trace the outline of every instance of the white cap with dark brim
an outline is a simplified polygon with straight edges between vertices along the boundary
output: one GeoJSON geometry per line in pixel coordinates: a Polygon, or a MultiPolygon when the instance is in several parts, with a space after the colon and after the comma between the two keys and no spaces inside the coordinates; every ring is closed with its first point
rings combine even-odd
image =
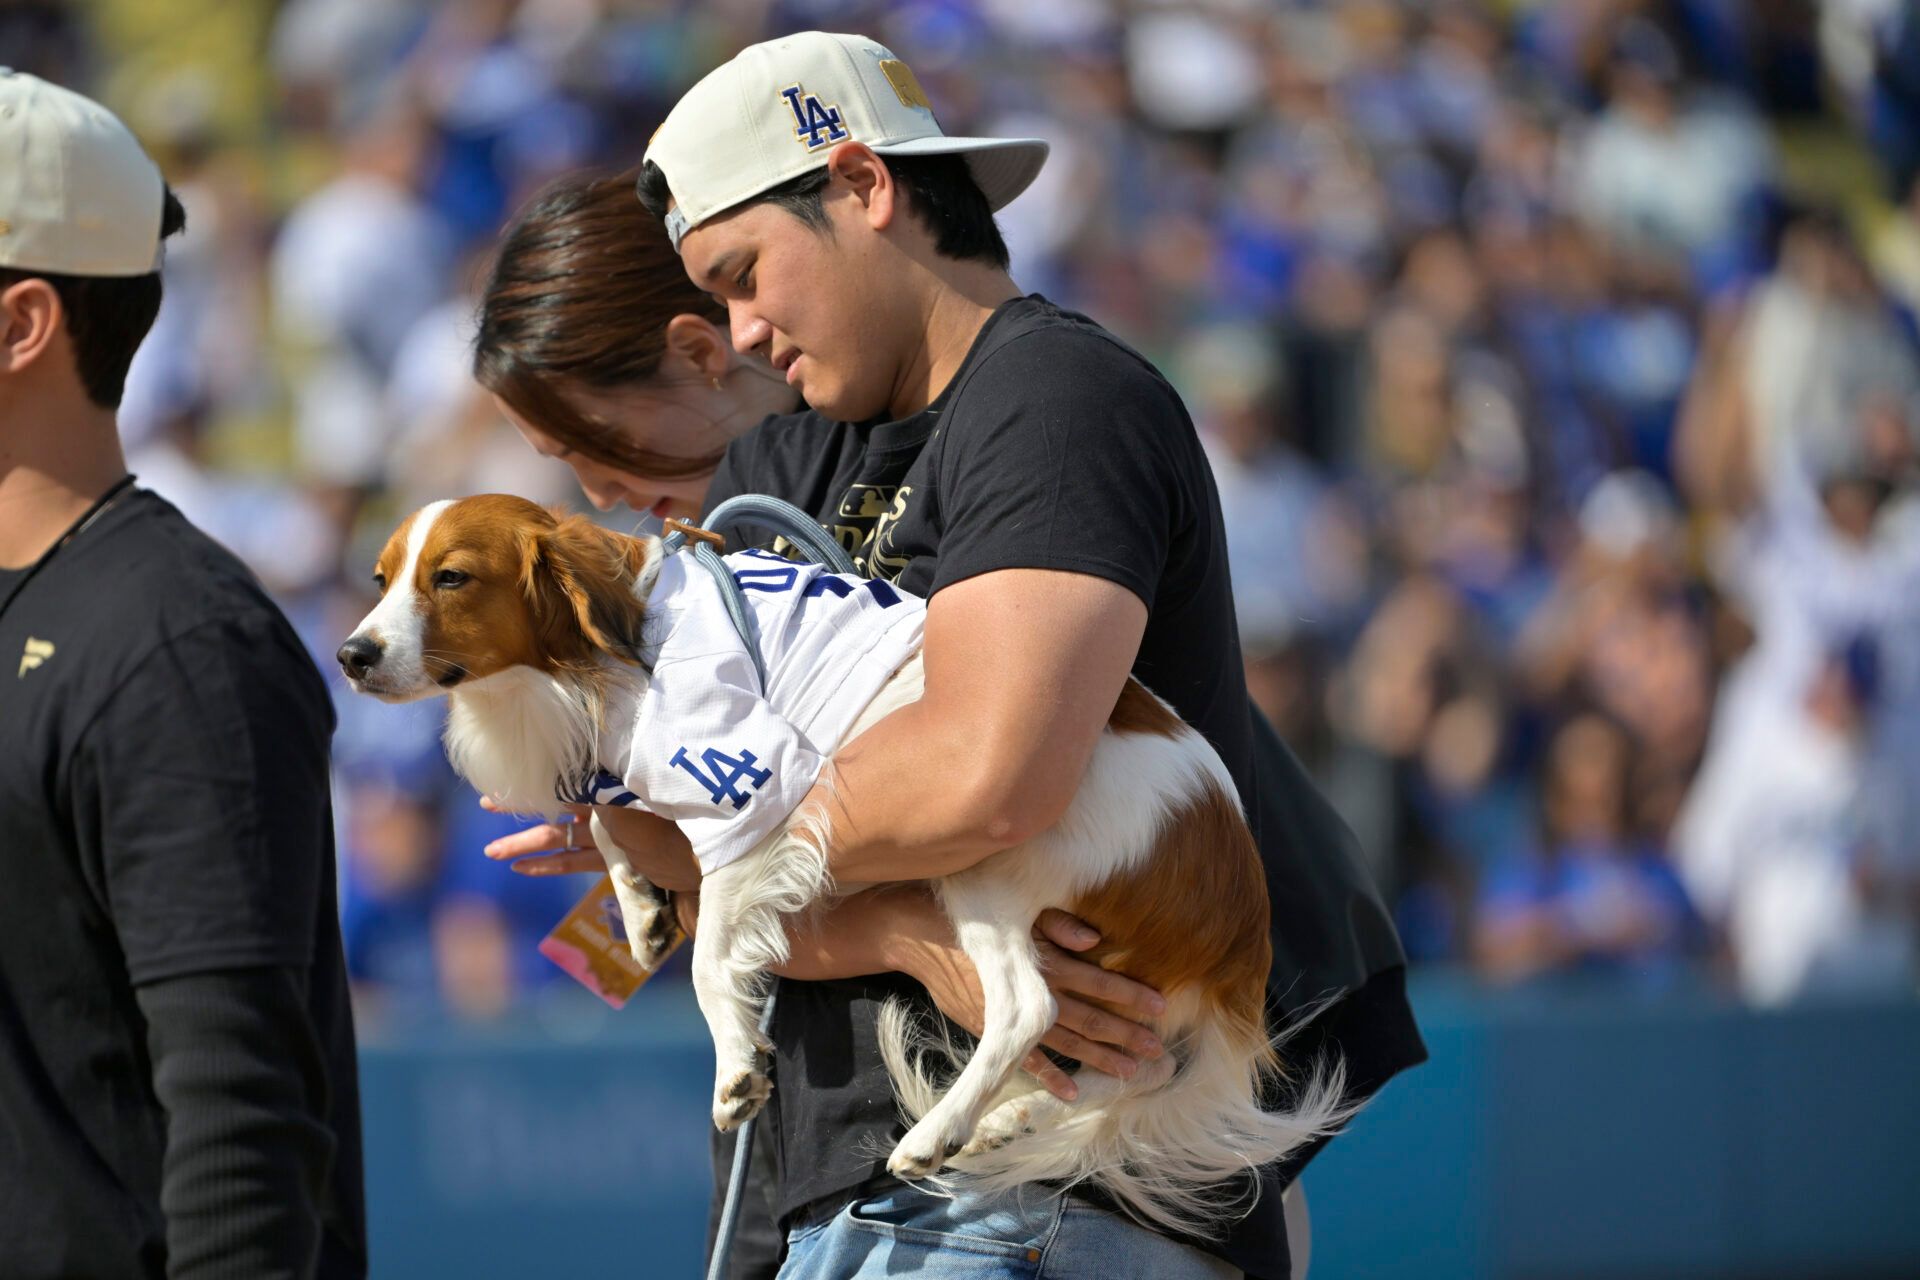
{"type": "Polygon", "coordinates": [[[942,133],[923,88],[911,70],[889,50],[864,36],[806,32],[751,46],[703,78],[679,100],[649,144],[644,159],[662,170],[675,203],[665,219],[669,237],[677,251],[685,233],[712,217],[824,164],[827,152],[841,141],[860,141],[882,156],[962,155],[991,208],[997,211],[1018,196],[1037,176],[1049,149],[1044,140],[950,137],[942,133]]]}
{"type": "Polygon", "coordinates": [[[123,123],[99,103],[31,75],[0,67],[0,267],[89,277],[129,277],[147,275],[159,269],[165,183],[158,168],[123,123]]]}

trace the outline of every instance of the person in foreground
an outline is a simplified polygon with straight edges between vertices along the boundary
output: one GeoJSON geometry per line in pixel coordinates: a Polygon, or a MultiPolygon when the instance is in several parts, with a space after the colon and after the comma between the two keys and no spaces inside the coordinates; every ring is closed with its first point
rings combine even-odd
{"type": "MultiPolygon", "coordinates": [[[[854,550],[861,569],[927,597],[924,695],[842,749],[836,785],[808,797],[831,821],[830,870],[849,882],[904,882],[953,873],[1048,828],[1064,812],[1129,671],[1169,700],[1224,758],[1259,838],[1274,912],[1269,1019],[1277,1029],[1325,1006],[1288,1054],[1339,1053],[1359,1097],[1425,1057],[1404,993],[1404,959],[1382,906],[1352,857],[1351,837],[1246,699],[1217,500],[1194,430],[1176,395],[1152,367],[1094,324],[1015,287],[992,213],[1029,183],[1045,153],[1042,143],[943,137],[912,71],[871,40],[809,33],[753,47],[707,77],[679,102],[649,147],[639,191],[677,246],[690,279],[726,302],[735,350],[763,353],[812,410],[772,419],[732,444],[705,498],[709,507],[736,492],[768,492],[808,508],[854,550]]],[[[1290,1275],[1284,1194],[1305,1159],[1220,1188],[1221,1199],[1252,1206],[1223,1240],[1172,1241],[1069,1194],[946,1198],[891,1180],[881,1164],[899,1120],[875,1043],[874,1018],[887,996],[925,999],[882,953],[858,900],[797,934],[775,1022],[778,1214],[790,1230],[783,1276],[946,1275],[1290,1275]]],[[[618,829],[641,870],[664,888],[697,887],[685,841],[668,824],[629,820],[618,829]]]]}
{"type": "MultiPolygon", "coordinates": [[[[664,231],[635,199],[635,172],[580,172],[557,179],[531,201],[501,236],[483,296],[474,354],[474,376],[534,451],[566,461],[594,506],[689,518],[697,516],[728,444],[770,414],[792,412],[801,402],[759,352],[734,352],[724,331],[725,308],[689,281],[664,231]]],[[[813,963],[842,976],[901,972],[920,985],[949,1019],[977,1033],[985,1017],[981,984],[933,898],[895,888],[840,905],[833,933],[862,939],[864,946],[822,958],[818,939],[813,963]]],[[[1048,912],[1040,921],[1048,977],[1061,1012],[1045,1044],[1109,1074],[1132,1073],[1155,1047],[1144,1021],[1160,1007],[1159,994],[1123,976],[1071,957],[1098,944],[1100,935],[1063,913],[1048,912]]],[[[753,1173],[727,1271],[736,1280],[763,1280],[777,1273],[787,1245],[774,1216],[778,1195],[769,1125],[761,1125],[753,1154],[753,1173]]],[[[489,845],[488,853],[524,875],[603,871],[599,853],[580,850],[574,825],[541,823],[489,845]]],[[[708,1228],[712,1236],[733,1157],[733,1138],[714,1133],[715,1200],[708,1228]]],[[[1027,1068],[1063,1098],[1075,1092],[1073,1081],[1042,1053],[1033,1054],[1027,1068]]]]}
{"type": "Polygon", "coordinates": [[[332,711],[324,685],[291,627],[240,563],[127,475],[114,421],[127,369],[161,304],[161,242],[185,223],[182,208],[125,126],[95,103],[29,75],[0,70],[0,406],[0,814],[0,1134],[0,1274],[9,1277],[349,1277],[367,1273],[354,1038],[336,915],[328,772],[332,711]]]}

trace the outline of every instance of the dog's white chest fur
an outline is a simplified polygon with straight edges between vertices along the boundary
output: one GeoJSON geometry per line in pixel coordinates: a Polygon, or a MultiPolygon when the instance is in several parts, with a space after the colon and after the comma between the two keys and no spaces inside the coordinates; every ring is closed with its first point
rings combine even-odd
{"type": "Polygon", "coordinates": [[[647,678],[635,668],[615,671],[600,691],[526,667],[515,667],[455,689],[451,696],[444,741],[454,768],[480,791],[515,812],[553,814],[561,803],[556,784],[589,775],[601,765],[601,735],[606,727],[630,726],[647,678]]]}

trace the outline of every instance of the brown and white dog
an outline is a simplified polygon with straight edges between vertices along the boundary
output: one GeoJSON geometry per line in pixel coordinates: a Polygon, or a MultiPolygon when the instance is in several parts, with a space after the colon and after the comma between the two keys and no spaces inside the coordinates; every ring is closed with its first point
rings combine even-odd
{"type": "MultiPolygon", "coordinates": [[[[1227,770],[1207,741],[1131,678],[1120,694],[1076,798],[1055,828],[933,884],[985,991],[986,1029],[955,1079],[938,1083],[924,1067],[909,1014],[895,1005],[881,1015],[882,1049],[911,1127],[888,1161],[896,1175],[919,1179],[945,1169],[986,1190],[1043,1180],[1092,1182],[1144,1221],[1179,1231],[1210,1233],[1251,1206],[1220,1203],[1215,1186],[1237,1172],[1281,1158],[1347,1118],[1337,1063],[1302,1082],[1295,1111],[1262,1111],[1257,1099],[1281,1067],[1265,1017],[1269,911],[1262,869],[1227,770]],[[1104,939],[1090,958],[1161,990],[1168,1008],[1153,1027],[1168,1051],[1128,1080],[1082,1072],[1077,1102],[1061,1103],[1017,1070],[1057,1017],[1031,933],[1038,914],[1057,906],[1091,923],[1104,939]]],[[[661,563],[658,539],[621,536],[516,498],[487,496],[429,505],[398,527],[377,562],[381,601],[338,653],[355,689],[395,702],[448,693],[447,747],[457,769],[482,792],[521,812],[555,812],[556,782],[598,767],[601,737],[650,681],[643,663],[646,594],[661,563]]],[[[727,1129],[758,1111],[768,1093],[756,1028],[764,972],[788,957],[783,917],[857,886],[830,883],[818,817],[798,812],[756,850],[703,879],[693,980],[717,1044],[716,1123],[727,1129]]],[[[665,931],[663,902],[595,823],[596,839],[614,874],[637,958],[649,964],[665,931]]],[[[922,694],[918,655],[894,675],[846,734],[848,739],[922,694]]]]}

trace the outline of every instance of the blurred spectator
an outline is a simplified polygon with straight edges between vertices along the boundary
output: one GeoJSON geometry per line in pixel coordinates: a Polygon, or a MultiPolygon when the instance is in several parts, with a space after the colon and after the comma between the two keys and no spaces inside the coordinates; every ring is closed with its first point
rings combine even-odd
{"type": "Polygon", "coordinates": [[[1756,1003],[1775,1004],[1812,995],[1853,995],[1912,991],[1916,978],[1920,880],[1910,849],[1882,845],[1861,821],[1862,759],[1871,746],[1871,719],[1881,688],[1877,647],[1864,635],[1825,655],[1796,701],[1759,712],[1707,762],[1675,838],[1680,867],[1705,910],[1729,939],[1742,991],[1756,1003]]]}
{"type": "Polygon", "coordinates": [[[567,503],[578,491],[565,463],[530,452],[515,434],[500,431],[500,415],[489,394],[471,377],[479,304],[477,280],[485,262],[471,262],[467,275],[468,287],[422,315],[408,330],[395,355],[383,407],[397,431],[386,464],[390,486],[398,491],[399,506],[407,511],[437,499],[480,493],[511,493],[544,503],[567,503]]]}
{"type": "Polygon", "coordinates": [[[1530,620],[1516,647],[1516,667],[1526,698],[1543,714],[1561,706],[1591,705],[1619,722],[1635,740],[1631,788],[1632,821],[1657,836],[1667,830],[1706,742],[1714,691],[1706,623],[1689,590],[1675,518],[1663,489],[1648,477],[1623,472],[1598,485],[1581,509],[1578,536],[1550,598],[1530,620]]]}
{"type": "Polygon", "coordinates": [[[1496,870],[1482,890],[1473,951],[1481,971],[1497,980],[1516,980],[1558,971],[1588,970],[1629,972],[1640,978],[1670,977],[1696,947],[1695,917],[1684,890],[1658,848],[1635,838],[1630,826],[1628,796],[1632,740],[1620,726],[1598,715],[1583,715],[1567,723],[1549,740],[1541,783],[1539,843],[1523,857],[1496,870]]]}
{"type": "Polygon", "coordinates": [[[1831,214],[1806,214],[1789,223],[1780,241],[1777,267],[1752,293],[1700,369],[1681,443],[1680,469],[1693,497],[1711,510],[1739,513],[1748,509],[1782,466],[1794,467],[1851,450],[1868,402],[1883,401],[1901,406],[1920,389],[1920,369],[1908,331],[1896,322],[1844,225],[1831,214]]]}
{"type": "Polygon", "coordinates": [[[291,212],[275,244],[270,265],[275,324],[293,355],[296,457],[302,473],[344,487],[374,486],[383,476],[395,432],[384,411],[382,390],[396,353],[414,323],[447,293],[455,245],[452,233],[418,195],[425,159],[425,123],[404,103],[392,103],[355,128],[346,145],[340,174],[291,212]]]}
{"type": "Polygon", "coordinates": [[[1402,905],[1400,927],[1409,955],[1430,960],[1460,954],[1462,925],[1473,882],[1483,865],[1513,845],[1521,814],[1514,789],[1503,773],[1513,715],[1495,649],[1459,594],[1432,576],[1411,576],[1394,589],[1362,631],[1334,698],[1334,723],[1348,744],[1333,769],[1330,787],[1355,830],[1377,878],[1402,905]]]}
{"type": "Polygon", "coordinates": [[[6,50],[7,66],[71,88],[85,82],[92,67],[94,49],[76,9],[58,0],[10,0],[0,6],[0,49],[6,50]]]}
{"type": "Polygon", "coordinates": [[[1203,331],[1184,346],[1174,369],[1184,385],[1215,475],[1232,559],[1236,605],[1243,640],[1256,646],[1284,643],[1294,632],[1332,632],[1351,622],[1364,580],[1365,536],[1357,517],[1315,466],[1291,445],[1284,415],[1284,370],[1270,341],[1249,327],[1220,326],[1203,331]]]}
{"type": "Polygon", "coordinates": [[[1717,280],[1722,256],[1743,250],[1742,222],[1771,167],[1770,147],[1751,106],[1737,97],[1688,88],[1673,42],[1651,21],[1635,15],[1619,25],[1607,74],[1607,106],[1571,156],[1576,209],[1625,251],[1677,257],[1691,265],[1705,282],[1717,280]]]}

